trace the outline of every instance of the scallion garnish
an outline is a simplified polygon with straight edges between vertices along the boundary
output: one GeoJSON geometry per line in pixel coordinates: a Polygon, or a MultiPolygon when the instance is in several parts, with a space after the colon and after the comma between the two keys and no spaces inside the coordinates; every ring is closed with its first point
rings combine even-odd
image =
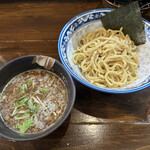
{"type": "Polygon", "coordinates": [[[24,106],[22,105],[30,99],[27,97],[25,97],[23,98],[17,103],[15,103],[15,107],[19,107],[24,106]]]}
{"type": "Polygon", "coordinates": [[[18,110],[16,106],[12,114],[12,116],[16,115],[18,112],[18,110]]]}
{"type": "Polygon", "coordinates": [[[33,111],[39,108],[38,106],[40,105],[37,105],[37,106],[34,104],[33,103],[30,99],[28,102],[28,104],[29,108],[33,111]]]}
{"type": "Polygon", "coordinates": [[[36,115],[33,115],[30,117],[31,118],[26,121],[19,124],[17,124],[17,128],[19,128],[21,133],[25,133],[33,124],[34,120],[34,116],[36,115]]]}
{"type": "Polygon", "coordinates": [[[41,91],[40,92],[44,94],[45,94],[50,91],[48,90],[50,89],[45,89],[43,88],[39,90],[41,91]]]}
{"type": "Polygon", "coordinates": [[[18,101],[21,100],[27,96],[25,95],[17,99],[14,99],[14,101],[18,101]]]}
{"type": "Polygon", "coordinates": [[[24,94],[25,92],[26,89],[27,91],[27,84],[23,84],[20,88],[21,90],[21,94],[24,94]]]}
{"type": "Polygon", "coordinates": [[[25,119],[26,118],[30,117],[30,113],[28,112],[27,112],[21,116],[15,116],[15,120],[25,119]]]}
{"type": "Polygon", "coordinates": [[[30,78],[27,82],[28,87],[29,86],[32,86],[32,78],[30,78]]]}

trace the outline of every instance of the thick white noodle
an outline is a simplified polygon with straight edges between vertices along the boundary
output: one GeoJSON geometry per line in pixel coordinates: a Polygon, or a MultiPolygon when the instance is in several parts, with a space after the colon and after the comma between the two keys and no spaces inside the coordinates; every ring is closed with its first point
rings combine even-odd
{"type": "Polygon", "coordinates": [[[73,52],[73,56],[72,60],[74,64],[78,65],[78,66],[81,70],[82,74],[93,84],[100,87],[110,87],[112,88],[123,87],[131,83],[138,78],[138,74],[137,73],[139,65],[139,61],[137,53],[135,52],[136,48],[134,42],[130,40],[130,37],[122,32],[122,28],[119,30],[105,30],[103,27],[102,29],[87,33],[83,38],[79,40],[79,45],[77,49],[73,52]]]}

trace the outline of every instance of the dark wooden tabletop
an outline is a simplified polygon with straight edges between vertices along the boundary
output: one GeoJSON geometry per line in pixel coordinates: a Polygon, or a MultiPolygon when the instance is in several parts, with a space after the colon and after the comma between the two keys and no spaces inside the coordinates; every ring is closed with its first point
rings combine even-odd
{"type": "MultiPolygon", "coordinates": [[[[61,127],[60,127],[50,135],[38,140],[26,142],[14,142],[1,138],[0,139],[0,150],[56,150],[54,149],[63,150],[136,150],[150,150],[150,99],[150,88],[135,93],[116,95],[103,93],[92,90],[75,81],[77,92],[75,105],[70,115],[61,127]]],[[[0,2],[0,66],[11,60],[20,56],[32,54],[38,54],[47,55],[59,59],[57,44],[59,35],[64,25],[72,18],[78,14],[88,10],[104,7],[101,0],[96,1],[88,0],[81,1],[69,0],[29,1],[16,1],[0,2]]],[[[142,16],[150,22],[150,10],[141,14],[142,16]]]]}

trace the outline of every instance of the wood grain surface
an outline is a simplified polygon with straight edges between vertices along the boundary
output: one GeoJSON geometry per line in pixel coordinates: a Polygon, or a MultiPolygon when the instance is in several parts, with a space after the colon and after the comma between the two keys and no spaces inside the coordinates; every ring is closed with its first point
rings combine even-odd
{"type": "MultiPolygon", "coordinates": [[[[36,141],[22,142],[14,142],[1,138],[0,139],[0,150],[56,150],[123,150],[150,150],[150,88],[135,93],[115,95],[99,92],[88,88],[75,81],[77,92],[75,105],[70,115],[61,127],[60,127],[50,135],[36,141]]],[[[35,54],[40,54],[53,57],[59,60],[57,45],[59,35],[64,25],[72,18],[78,14],[88,10],[100,8],[104,7],[101,0],[94,1],[90,0],[79,1],[75,0],[66,0],[32,1],[27,1],[4,1],[0,3],[0,66],[11,60],[20,56],[35,54]]],[[[142,12],[142,16],[150,22],[150,11],[142,12]]]]}

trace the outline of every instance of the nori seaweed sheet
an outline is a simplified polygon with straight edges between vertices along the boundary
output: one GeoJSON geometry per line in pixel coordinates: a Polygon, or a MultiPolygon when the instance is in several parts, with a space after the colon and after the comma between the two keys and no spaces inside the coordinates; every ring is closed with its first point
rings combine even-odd
{"type": "Polygon", "coordinates": [[[104,28],[109,29],[118,30],[122,27],[123,27],[123,31],[124,33],[129,35],[132,41],[134,41],[135,44],[138,45],[144,44],[146,41],[145,31],[144,27],[144,23],[142,19],[140,10],[138,2],[136,1],[124,6],[124,7],[117,8],[117,9],[108,13],[100,18],[104,27],[104,28]]]}

